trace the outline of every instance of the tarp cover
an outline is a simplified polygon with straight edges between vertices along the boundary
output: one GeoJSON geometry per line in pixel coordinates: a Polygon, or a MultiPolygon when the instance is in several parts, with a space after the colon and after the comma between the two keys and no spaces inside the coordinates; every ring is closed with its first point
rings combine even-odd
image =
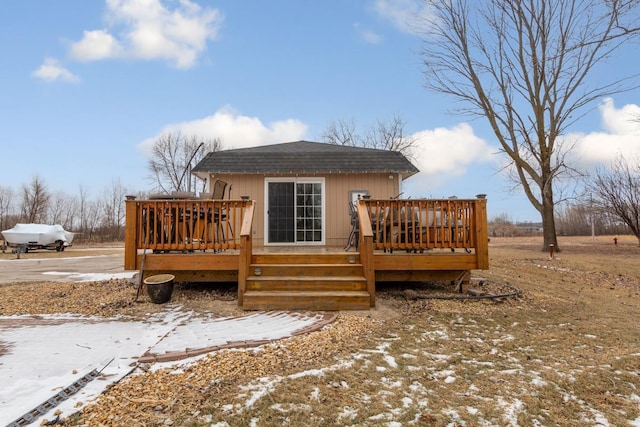
{"type": "Polygon", "coordinates": [[[75,233],[65,231],[61,225],[33,224],[16,224],[13,228],[0,232],[8,244],[20,245],[25,244],[50,245],[61,240],[67,247],[72,241],[75,233]]]}

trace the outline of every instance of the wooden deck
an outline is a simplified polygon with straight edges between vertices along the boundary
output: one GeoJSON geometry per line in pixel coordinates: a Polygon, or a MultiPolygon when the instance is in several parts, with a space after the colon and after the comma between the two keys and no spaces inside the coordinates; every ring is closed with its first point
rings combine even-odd
{"type": "Polygon", "coordinates": [[[248,310],[291,309],[326,310],[365,309],[375,306],[375,283],[386,281],[469,280],[471,269],[488,269],[488,243],[485,199],[403,200],[361,200],[357,207],[356,248],[346,252],[343,248],[309,247],[253,247],[252,228],[255,204],[247,200],[127,200],[126,206],[125,270],[140,270],[144,277],[161,273],[173,273],[178,281],[201,282],[238,282],[238,306],[248,310]]]}

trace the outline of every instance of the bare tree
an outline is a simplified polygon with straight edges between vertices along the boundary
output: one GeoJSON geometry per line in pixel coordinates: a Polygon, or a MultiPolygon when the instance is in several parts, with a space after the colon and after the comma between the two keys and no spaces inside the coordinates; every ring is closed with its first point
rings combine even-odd
{"type": "Polygon", "coordinates": [[[119,179],[114,179],[109,187],[105,188],[102,196],[101,205],[103,212],[101,224],[104,234],[107,239],[112,241],[119,240],[123,237],[125,214],[125,205],[124,203],[125,197],[129,192],[122,184],[119,179]]]}
{"type": "Polygon", "coordinates": [[[0,230],[4,230],[9,228],[8,218],[12,215],[14,191],[10,187],[0,186],[0,230]]]}
{"type": "Polygon", "coordinates": [[[395,116],[387,122],[378,120],[376,125],[367,130],[364,135],[359,134],[354,120],[347,121],[343,120],[333,121],[328,124],[321,137],[324,142],[339,145],[373,148],[399,152],[407,157],[413,157],[413,150],[417,142],[415,138],[404,134],[404,130],[406,123],[399,116],[395,116]]]}
{"type": "Polygon", "coordinates": [[[98,229],[102,219],[103,206],[101,200],[89,200],[85,205],[85,219],[82,234],[82,239],[86,242],[92,242],[101,236],[97,235],[98,229]]]}
{"type": "Polygon", "coordinates": [[[50,195],[43,180],[38,176],[34,176],[30,184],[28,185],[24,184],[22,187],[22,199],[20,209],[21,221],[28,223],[46,222],[50,199],[50,195]]]}
{"type": "Polygon", "coordinates": [[[640,161],[636,160],[630,161],[619,155],[609,168],[597,168],[592,180],[588,186],[594,197],[594,201],[598,208],[613,215],[626,224],[637,238],[640,246],[640,161]]]}
{"type": "Polygon", "coordinates": [[[638,0],[489,0],[480,2],[461,0],[423,0],[429,4],[434,15],[426,21],[422,55],[425,68],[425,87],[450,96],[460,102],[462,112],[487,119],[527,198],[540,214],[543,222],[544,250],[552,243],[558,248],[553,208],[558,199],[554,194],[558,178],[573,171],[567,162],[567,154],[572,147],[562,145],[561,135],[584,114],[587,106],[605,97],[631,88],[631,80],[617,78],[618,73],[609,73],[611,81],[587,78],[621,46],[639,34],[638,0]]]}
{"type": "Polygon", "coordinates": [[[50,224],[61,224],[65,229],[70,230],[74,229],[74,223],[77,212],[77,202],[76,198],[62,191],[57,191],[51,198],[49,206],[49,211],[48,215],[50,224]]]}
{"type": "Polygon", "coordinates": [[[79,223],[77,227],[82,240],[86,237],[85,234],[87,230],[87,226],[88,220],[87,216],[89,200],[88,199],[88,189],[82,185],[80,185],[77,197],[78,203],[78,217],[79,223]]]}
{"type": "Polygon", "coordinates": [[[339,120],[330,122],[322,133],[321,137],[324,142],[336,145],[355,146],[363,146],[364,142],[357,132],[355,122],[352,118],[351,120],[339,120]]]}
{"type": "Polygon", "coordinates": [[[150,173],[150,178],[154,184],[154,189],[168,193],[172,191],[190,191],[195,190],[194,177],[191,176],[191,168],[209,152],[221,151],[223,142],[218,138],[212,139],[201,139],[195,136],[185,137],[179,133],[164,133],[153,144],[151,156],[148,163],[148,169],[150,173]]]}
{"type": "Polygon", "coordinates": [[[398,152],[412,159],[417,140],[415,137],[403,134],[406,122],[396,115],[392,119],[386,122],[378,120],[377,125],[369,131],[365,140],[365,146],[380,149],[398,152]]]}

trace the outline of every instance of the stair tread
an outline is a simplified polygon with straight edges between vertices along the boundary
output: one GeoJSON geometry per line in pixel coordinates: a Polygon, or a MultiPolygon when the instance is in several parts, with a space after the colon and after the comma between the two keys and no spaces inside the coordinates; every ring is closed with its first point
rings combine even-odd
{"type": "Polygon", "coordinates": [[[252,275],[254,276],[248,276],[247,280],[261,281],[266,280],[296,281],[315,281],[319,280],[334,281],[365,281],[366,279],[362,276],[357,275],[351,276],[328,276],[320,275],[316,276],[312,275],[298,276],[264,276],[262,275],[258,276],[252,275]]]}
{"type": "Polygon", "coordinates": [[[253,290],[249,290],[244,293],[244,297],[255,295],[265,296],[286,294],[290,295],[301,296],[319,296],[328,295],[351,296],[369,296],[369,293],[366,291],[292,291],[288,290],[282,291],[273,291],[253,290]]]}
{"type": "Polygon", "coordinates": [[[259,267],[257,268],[268,267],[301,267],[299,266],[308,267],[310,266],[315,267],[339,267],[343,266],[356,267],[362,267],[362,263],[253,263],[249,265],[252,268],[259,267]]]}

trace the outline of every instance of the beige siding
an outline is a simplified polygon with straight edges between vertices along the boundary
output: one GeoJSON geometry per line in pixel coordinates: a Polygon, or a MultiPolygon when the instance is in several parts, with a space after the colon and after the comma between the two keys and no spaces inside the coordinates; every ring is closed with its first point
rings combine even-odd
{"type": "MultiPolygon", "coordinates": [[[[350,199],[350,190],[366,190],[375,199],[386,199],[397,196],[400,190],[398,174],[329,174],[327,175],[307,175],[303,177],[323,177],[325,181],[325,242],[327,246],[345,246],[351,228],[348,203],[350,199]]],[[[253,230],[254,245],[259,246],[264,245],[265,228],[264,219],[265,195],[265,178],[288,177],[288,175],[248,175],[223,175],[211,176],[212,183],[217,179],[221,179],[231,185],[231,199],[238,199],[244,195],[250,196],[256,203],[253,230]]],[[[296,175],[291,178],[304,176],[296,175]]]]}

